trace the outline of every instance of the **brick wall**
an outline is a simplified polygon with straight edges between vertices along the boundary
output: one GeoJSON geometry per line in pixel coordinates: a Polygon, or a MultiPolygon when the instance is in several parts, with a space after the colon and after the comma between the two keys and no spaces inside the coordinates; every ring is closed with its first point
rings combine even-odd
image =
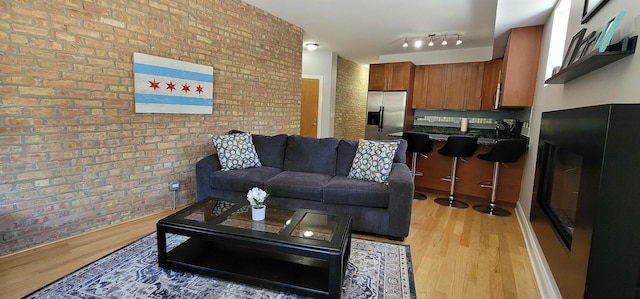
{"type": "Polygon", "coordinates": [[[214,151],[208,134],[221,134],[230,129],[240,129],[260,133],[299,133],[299,121],[302,30],[239,0],[117,0],[85,1],[51,0],[47,1],[1,1],[0,9],[0,167],[0,256],[71,235],[171,207],[173,200],[167,184],[172,179],[180,179],[179,204],[191,202],[195,196],[195,162],[214,151]],[[212,115],[134,114],[132,59],[134,51],[211,66],[214,70],[214,111],[212,115]]]}
{"type": "Polygon", "coordinates": [[[359,139],[364,138],[365,128],[365,120],[368,85],[368,68],[357,64],[344,58],[338,57],[337,70],[336,90],[335,113],[334,134],[336,138],[353,139],[359,139]]]}

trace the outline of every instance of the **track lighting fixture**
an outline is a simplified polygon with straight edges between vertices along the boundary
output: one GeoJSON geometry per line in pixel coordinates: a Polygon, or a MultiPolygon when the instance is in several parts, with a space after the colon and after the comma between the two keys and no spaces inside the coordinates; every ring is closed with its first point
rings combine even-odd
{"type": "MultiPolygon", "coordinates": [[[[431,47],[435,45],[435,41],[441,39],[440,43],[443,47],[448,45],[447,36],[457,36],[455,44],[457,46],[462,44],[461,35],[459,34],[446,34],[440,35],[432,34],[428,34],[427,37],[428,39],[427,46],[431,47]]],[[[403,41],[402,47],[407,48],[411,40],[415,48],[419,48],[422,46],[423,42],[422,38],[420,36],[414,37],[404,38],[404,43],[403,41]]]]}

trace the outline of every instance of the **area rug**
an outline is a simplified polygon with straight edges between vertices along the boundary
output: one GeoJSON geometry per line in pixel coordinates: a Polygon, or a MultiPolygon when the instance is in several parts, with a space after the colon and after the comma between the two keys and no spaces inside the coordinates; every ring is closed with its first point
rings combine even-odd
{"type": "MultiPolygon", "coordinates": [[[[25,297],[26,298],[185,298],[193,299],[204,298],[260,298],[267,299],[276,298],[280,299],[307,298],[300,296],[251,286],[202,275],[165,269],[158,267],[156,234],[152,233],[135,242],[56,281],[25,297]]],[[[356,299],[365,298],[416,298],[409,246],[391,244],[352,238],[352,247],[344,282],[342,298],[356,299]]],[[[167,234],[167,248],[173,248],[186,240],[184,236],[167,234]]]]}

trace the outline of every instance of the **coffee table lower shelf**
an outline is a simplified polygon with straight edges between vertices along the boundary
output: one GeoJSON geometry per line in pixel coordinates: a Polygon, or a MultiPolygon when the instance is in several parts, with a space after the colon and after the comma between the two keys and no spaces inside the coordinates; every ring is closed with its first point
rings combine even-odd
{"type": "Polygon", "coordinates": [[[193,237],[183,243],[167,253],[167,259],[160,265],[163,267],[190,271],[248,284],[284,291],[291,291],[305,296],[326,298],[329,293],[329,283],[328,278],[329,266],[327,262],[320,259],[285,253],[276,253],[272,251],[258,250],[251,248],[227,245],[193,237]]]}

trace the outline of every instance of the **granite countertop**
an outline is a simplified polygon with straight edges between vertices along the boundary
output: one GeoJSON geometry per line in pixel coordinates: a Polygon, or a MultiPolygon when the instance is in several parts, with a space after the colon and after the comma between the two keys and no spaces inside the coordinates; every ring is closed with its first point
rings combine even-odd
{"type": "MultiPolygon", "coordinates": [[[[511,139],[528,138],[521,135],[516,138],[509,137],[505,136],[496,136],[495,130],[477,129],[471,129],[466,132],[461,132],[459,128],[443,127],[415,126],[413,131],[420,132],[428,133],[430,138],[435,141],[446,141],[449,136],[454,135],[466,135],[478,137],[478,143],[482,145],[492,145],[496,143],[498,139],[511,139]]],[[[395,133],[389,134],[389,136],[398,137],[402,137],[402,132],[395,133]]]]}

